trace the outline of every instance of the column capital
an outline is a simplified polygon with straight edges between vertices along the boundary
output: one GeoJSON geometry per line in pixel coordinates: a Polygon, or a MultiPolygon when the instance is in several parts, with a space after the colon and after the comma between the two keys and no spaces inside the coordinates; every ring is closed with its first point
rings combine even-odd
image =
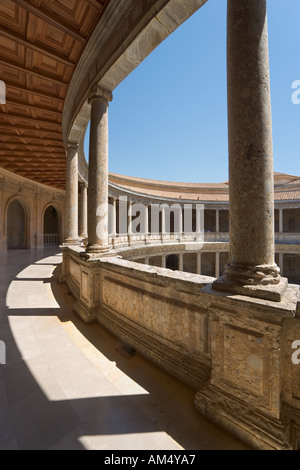
{"type": "Polygon", "coordinates": [[[109,91],[102,88],[98,86],[97,86],[92,89],[88,99],[89,103],[93,101],[98,100],[103,101],[107,103],[111,102],[113,100],[113,96],[112,92],[109,91]]]}
{"type": "Polygon", "coordinates": [[[86,182],[79,182],[80,189],[81,188],[89,189],[88,188],[88,183],[86,182]]]}

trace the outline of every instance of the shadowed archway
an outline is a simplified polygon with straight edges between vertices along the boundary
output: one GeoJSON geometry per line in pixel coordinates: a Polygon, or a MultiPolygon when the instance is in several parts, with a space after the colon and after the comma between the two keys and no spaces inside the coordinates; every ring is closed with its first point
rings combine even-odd
{"type": "Polygon", "coordinates": [[[26,248],[26,213],[23,206],[19,200],[16,199],[9,203],[7,210],[7,244],[8,249],[22,249],[26,248]]]}

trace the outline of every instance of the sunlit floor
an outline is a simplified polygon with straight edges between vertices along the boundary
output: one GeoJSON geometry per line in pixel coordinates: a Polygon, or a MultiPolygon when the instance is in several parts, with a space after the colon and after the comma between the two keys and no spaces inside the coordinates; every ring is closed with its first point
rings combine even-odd
{"type": "Polygon", "coordinates": [[[72,311],[73,299],[66,286],[58,283],[61,258],[60,249],[56,247],[41,251],[11,250],[7,256],[0,257],[0,339],[6,345],[6,364],[0,365],[0,449],[90,449],[115,450],[248,449],[242,443],[198,414],[193,405],[195,392],[158,368],[133,351],[97,324],[85,325],[72,311]]]}

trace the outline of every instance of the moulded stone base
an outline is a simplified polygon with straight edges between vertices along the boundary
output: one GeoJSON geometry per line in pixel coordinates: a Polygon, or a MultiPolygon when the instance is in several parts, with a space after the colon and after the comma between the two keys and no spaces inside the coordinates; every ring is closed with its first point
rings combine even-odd
{"type": "Polygon", "coordinates": [[[111,251],[113,247],[111,246],[113,245],[108,245],[104,247],[99,245],[92,245],[94,246],[87,247],[85,252],[80,253],[81,258],[85,259],[86,260],[98,259],[107,256],[112,256],[111,251]]]}
{"type": "Polygon", "coordinates": [[[280,420],[262,413],[249,404],[238,399],[213,385],[209,385],[206,389],[198,391],[195,397],[195,406],[198,411],[205,416],[230,432],[255,449],[264,450],[291,450],[292,447],[285,432],[285,426],[280,420]]]}
{"type": "Polygon", "coordinates": [[[92,309],[88,308],[84,303],[79,300],[75,302],[74,307],[73,307],[75,311],[84,322],[88,324],[96,321],[97,309],[96,307],[92,309]]]}
{"type": "Polygon", "coordinates": [[[218,279],[214,281],[212,285],[213,289],[225,292],[263,299],[272,301],[281,302],[288,285],[288,278],[282,278],[278,284],[272,285],[243,285],[234,283],[223,276],[218,279]]]}
{"type": "Polygon", "coordinates": [[[62,246],[64,247],[69,246],[79,246],[81,245],[81,241],[77,238],[68,238],[63,242],[62,246]]]}

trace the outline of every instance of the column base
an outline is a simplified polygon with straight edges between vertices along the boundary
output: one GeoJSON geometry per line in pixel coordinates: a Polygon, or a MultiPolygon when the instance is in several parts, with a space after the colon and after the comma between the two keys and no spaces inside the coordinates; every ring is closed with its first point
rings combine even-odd
{"type": "Polygon", "coordinates": [[[215,281],[214,281],[212,285],[213,289],[220,291],[252,297],[268,300],[272,301],[281,302],[282,299],[288,285],[288,279],[282,277],[278,284],[273,284],[265,285],[259,284],[255,285],[247,284],[240,284],[234,281],[228,279],[224,276],[222,276],[215,281]]]}
{"type": "Polygon", "coordinates": [[[74,305],[73,307],[75,311],[78,315],[86,324],[90,324],[96,321],[97,315],[97,314],[99,307],[88,308],[85,303],[84,304],[81,300],[77,300],[74,305]]]}
{"type": "Polygon", "coordinates": [[[112,248],[112,245],[103,246],[99,245],[88,245],[85,251],[86,252],[80,253],[80,257],[86,260],[95,259],[101,258],[105,256],[112,256],[111,252],[112,248]]]}
{"type": "Polygon", "coordinates": [[[71,237],[66,239],[65,240],[62,245],[63,246],[80,246],[81,244],[81,240],[79,238],[75,238],[71,237]]]}

